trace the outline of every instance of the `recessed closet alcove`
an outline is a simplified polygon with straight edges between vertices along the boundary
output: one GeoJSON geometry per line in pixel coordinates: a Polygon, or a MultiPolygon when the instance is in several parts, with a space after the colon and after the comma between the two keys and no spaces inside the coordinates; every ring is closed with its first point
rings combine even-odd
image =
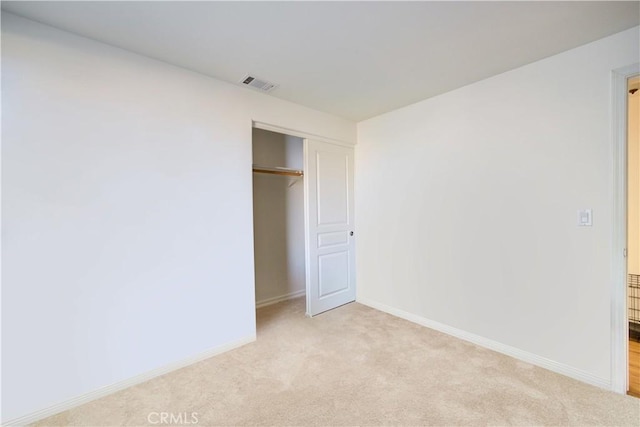
{"type": "Polygon", "coordinates": [[[256,306],[260,307],[283,300],[305,295],[305,242],[303,166],[304,162],[302,138],[255,128],[252,135],[253,147],[253,199],[254,229],[255,285],[256,306]]]}

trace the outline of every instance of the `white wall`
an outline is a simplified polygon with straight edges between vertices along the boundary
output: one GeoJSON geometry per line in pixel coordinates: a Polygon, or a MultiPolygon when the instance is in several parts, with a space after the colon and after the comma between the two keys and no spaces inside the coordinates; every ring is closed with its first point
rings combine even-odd
{"type": "MultiPolygon", "coordinates": [[[[305,263],[304,188],[302,179],[276,175],[254,173],[253,178],[254,246],[256,297],[257,304],[304,291],[305,287],[305,263]]],[[[276,167],[284,167],[303,170],[303,139],[259,129],[253,129],[253,162],[258,165],[276,167]]]]}
{"type": "Polygon", "coordinates": [[[638,27],[358,124],[358,144],[356,148],[356,198],[358,298],[401,310],[546,358],[605,384],[610,381],[610,300],[611,207],[612,199],[610,121],[611,71],[639,61],[638,27]],[[578,228],[576,211],[581,208],[593,208],[594,227],[578,228]]]}
{"type": "Polygon", "coordinates": [[[2,267],[2,421],[12,419],[133,376],[255,335],[252,220],[251,119],[354,143],[356,124],[321,113],[4,13],[2,17],[2,267]]]}

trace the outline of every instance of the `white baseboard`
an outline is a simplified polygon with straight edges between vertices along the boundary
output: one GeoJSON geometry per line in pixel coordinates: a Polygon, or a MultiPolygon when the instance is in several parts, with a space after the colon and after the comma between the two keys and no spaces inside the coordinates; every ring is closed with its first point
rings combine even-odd
{"type": "Polygon", "coordinates": [[[280,302],[292,299],[305,295],[306,291],[305,289],[293,292],[283,295],[262,300],[256,302],[256,308],[260,308],[280,302]]]}
{"type": "Polygon", "coordinates": [[[583,382],[608,390],[612,389],[611,381],[594,375],[587,372],[565,364],[495,341],[410,313],[381,303],[364,298],[358,298],[357,302],[375,309],[446,334],[472,343],[477,345],[512,357],[583,382]]]}
{"type": "Polygon", "coordinates": [[[6,422],[2,423],[3,426],[24,426],[65,411],[97,399],[144,382],[173,371],[245,345],[256,340],[256,336],[254,335],[248,337],[214,348],[194,356],[144,373],[130,378],[98,389],[43,409],[6,422]]]}

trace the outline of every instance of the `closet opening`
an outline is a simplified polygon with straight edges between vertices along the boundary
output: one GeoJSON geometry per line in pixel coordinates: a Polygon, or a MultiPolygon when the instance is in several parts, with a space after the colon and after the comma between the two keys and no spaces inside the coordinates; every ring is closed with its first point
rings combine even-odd
{"type": "Polygon", "coordinates": [[[256,308],[260,308],[280,302],[305,296],[306,289],[305,230],[304,181],[304,140],[298,137],[265,130],[253,127],[252,133],[254,250],[255,274],[255,296],[256,308]]]}
{"type": "Polygon", "coordinates": [[[283,311],[313,317],[356,300],[355,265],[354,191],[354,150],[351,144],[253,121],[252,139],[255,305],[259,309],[274,305],[261,313],[283,311]]]}

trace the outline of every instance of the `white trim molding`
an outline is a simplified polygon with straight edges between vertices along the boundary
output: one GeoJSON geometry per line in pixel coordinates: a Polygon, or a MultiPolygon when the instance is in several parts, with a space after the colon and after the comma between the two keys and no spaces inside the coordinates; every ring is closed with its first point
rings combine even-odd
{"type": "Polygon", "coordinates": [[[627,79],[640,74],[640,62],[629,66],[611,71],[611,152],[612,212],[611,267],[611,391],[624,394],[628,391],[628,333],[626,275],[626,258],[624,253],[627,243],[627,144],[627,79]]]}
{"type": "Polygon", "coordinates": [[[1,426],[21,426],[28,425],[48,417],[74,408],[81,405],[144,382],[220,354],[240,347],[255,341],[257,335],[253,335],[230,343],[222,345],[199,354],[141,374],[119,382],[112,384],[73,398],[9,421],[3,422],[1,426]]]}
{"type": "Polygon", "coordinates": [[[575,379],[605,389],[610,389],[610,381],[573,367],[496,341],[425,318],[381,303],[364,298],[358,298],[357,302],[378,310],[423,326],[446,334],[494,351],[543,368],[575,379]]]}
{"type": "Polygon", "coordinates": [[[256,301],[256,308],[260,308],[275,304],[284,301],[301,297],[305,295],[305,289],[300,290],[296,291],[286,294],[270,298],[264,299],[260,301],[256,301]]]}
{"type": "Polygon", "coordinates": [[[264,130],[288,135],[306,139],[312,139],[336,145],[348,147],[353,147],[357,144],[341,140],[326,137],[314,134],[279,126],[258,121],[252,120],[252,127],[255,128],[264,130]]]}

